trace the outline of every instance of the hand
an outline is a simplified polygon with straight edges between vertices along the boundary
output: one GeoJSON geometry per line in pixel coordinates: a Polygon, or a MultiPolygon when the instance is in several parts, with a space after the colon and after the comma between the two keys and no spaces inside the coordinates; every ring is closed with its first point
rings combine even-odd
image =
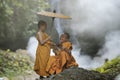
{"type": "Polygon", "coordinates": [[[49,35],[48,40],[51,40],[51,36],[50,37],[49,35]]]}
{"type": "Polygon", "coordinates": [[[56,44],[52,42],[50,44],[51,48],[54,48],[52,49],[56,48],[56,44]]]}
{"type": "Polygon", "coordinates": [[[57,45],[53,42],[51,42],[51,45],[55,46],[57,45]]]}

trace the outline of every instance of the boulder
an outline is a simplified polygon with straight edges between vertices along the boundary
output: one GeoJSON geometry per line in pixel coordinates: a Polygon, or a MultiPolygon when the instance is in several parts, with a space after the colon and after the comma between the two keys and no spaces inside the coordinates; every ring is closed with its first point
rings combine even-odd
{"type": "Polygon", "coordinates": [[[72,67],[72,68],[64,70],[62,73],[58,74],[51,78],[51,80],[112,80],[112,79],[109,75],[105,74],[102,74],[96,71],[88,70],[82,68],[72,67]]]}

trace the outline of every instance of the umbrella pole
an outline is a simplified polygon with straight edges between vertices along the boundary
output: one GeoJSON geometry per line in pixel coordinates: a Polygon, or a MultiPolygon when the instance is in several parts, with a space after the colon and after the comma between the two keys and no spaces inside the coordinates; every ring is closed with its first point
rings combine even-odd
{"type": "Polygon", "coordinates": [[[52,19],[51,30],[50,29],[51,33],[50,35],[53,37],[53,36],[54,24],[55,17],[52,17],[52,19]]]}
{"type": "MultiPolygon", "coordinates": [[[[54,25],[54,23],[55,17],[52,17],[52,21],[51,28],[51,36],[53,37],[54,25]]],[[[56,13],[56,10],[54,10],[53,13],[56,13]]]]}

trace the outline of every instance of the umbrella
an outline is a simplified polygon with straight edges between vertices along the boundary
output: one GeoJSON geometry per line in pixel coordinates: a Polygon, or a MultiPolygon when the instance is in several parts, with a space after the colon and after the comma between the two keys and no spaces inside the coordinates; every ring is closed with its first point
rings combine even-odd
{"type": "Polygon", "coordinates": [[[49,12],[45,11],[39,12],[36,14],[46,16],[54,18],[69,19],[71,19],[71,17],[58,13],[56,13],[55,9],[53,12],[49,12]]]}
{"type": "MultiPolygon", "coordinates": [[[[37,15],[45,16],[53,18],[52,19],[52,25],[51,26],[53,26],[53,25],[54,21],[55,18],[66,19],[73,19],[71,17],[58,13],[57,14],[55,10],[52,12],[45,11],[39,12],[37,12],[37,15]]],[[[53,30],[52,28],[54,27],[51,28],[51,36],[53,33],[52,29],[53,30]]]]}

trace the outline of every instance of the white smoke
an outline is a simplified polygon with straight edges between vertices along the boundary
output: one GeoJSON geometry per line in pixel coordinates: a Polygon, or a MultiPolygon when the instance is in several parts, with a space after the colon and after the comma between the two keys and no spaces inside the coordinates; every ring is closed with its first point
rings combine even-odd
{"type": "MultiPolygon", "coordinates": [[[[59,3],[61,0],[56,0],[52,1],[54,0],[49,0],[50,5],[51,9],[51,11],[54,11],[55,9],[56,13],[61,13],[61,11],[59,3]]],[[[60,19],[59,18],[55,18],[54,22],[54,26],[56,29],[59,35],[60,36],[63,32],[62,25],[61,27],[60,19]]]]}
{"type": "Polygon", "coordinates": [[[71,28],[74,33],[77,33],[77,36],[79,33],[79,36],[87,34],[88,36],[92,36],[96,38],[100,38],[105,35],[105,33],[109,32],[110,31],[115,30],[119,28],[120,30],[120,15],[119,17],[120,11],[120,0],[74,0],[76,1],[70,0],[66,0],[61,3],[60,2],[61,8],[61,10],[65,11],[63,12],[71,16],[72,18],[71,22],[69,24],[71,25],[65,25],[65,27],[71,28]]]}
{"type": "MultiPolygon", "coordinates": [[[[90,56],[86,55],[81,55],[80,53],[80,49],[76,49],[76,47],[74,44],[73,48],[74,48],[72,52],[72,54],[75,58],[80,67],[88,69],[96,68],[104,64],[105,60],[105,59],[109,59],[110,60],[120,55],[120,31],[114,31],[116,32],[112,32],[107,35],[106,34],[105,45],[104,43],[102,50],[101,48],[98,54],[102,56],[98,57],[94,57],[93,60],[90,56]]],[[[35,37],[31,37],[29,40],[27,49],[32,57],[35,59],[36,50],[38,43],[38,42],[35,37]]],[[[51,55],[55,55],[54,54],[51,50],[51,55]]]]}
{"type": "MultiPolygon", "coordinates": [[[[65,25],[66,28],[69,29],[71,28],[73,35],[75,32],[77,36],[89,37],[95,38],[97,40],[104,40],[105,42],[105,44],[101,47],[103,48],[99,50],[98,54],[102,56],[100,57],[95,57],[92,59],[91,60],[90,56],[86,55],[83,56],[79,54],[79,51],[72,52],[78,62],[80,67],[92,68],[100,66],[103,64],[105,59],[107,58],[111,60],[112,59],[119,55],[120,55],[120,38],[119,34],[120,28],[120,15],[119,17],[120,11],[120,0],[66,0],[58,4],[61,6],[61,11],[63,11],[63,13],[67,14],[73,18],[69,24],[70,25],[65,25]],[[118,30],[117,32],[115,31],[118,30]],[[105,41],[104,39],[105,36],[105,41]]],[[[81,45],[81,42],[80,43],[81,45]]]]}
{"type": "Polygon", "coordinates": [[[105,43],[103,46],[103,47],[99,52],[98,54],[102,55],[103,58],[108,58],[110,60],[120,55],[120,31],[116,31],[112,32],[106,36],[105,43]]]}
{"type": "Polygon", "coordinates": [[[120,74],[114,79],[116,80],[120,80],[120,74]]]}
{"type": "MultiPolygon", "coordinates": [[[[99,51],[98,54],[102,56],[91,58],[90,56],[86,55],[81,55],[80,53],[80,49],[74,49],[72,53],[79,65],[79,67],[87,68],[95,68],[100,66],[105,63],[104,62],[106,58],[110,59],[110,60],[120,55],[120,15],[119,17],[120,11],[120,0],[63,0],[65,1],[57,0],[50,0],[51,8],[53,10],[57,8],[58,12],[62,12],[66,14],[67,14],[72,17],[72,19],[68,25],[63,26],[69,30],[70,29],[72,30],[72,34],[76,34],[78,36],[83,36],[88,37],[86,36],[97,38],[95,39],[100,39],[105,37],[105,43],[99,51]]],[[[30,40],[28,44],[28,48],[27,48],[29,52],[33,55],[35,54],[36,50],[37,42],[36,40],[30,38],[30,40]]],[[[57,28],[58,33],[61,33],[62,29],[60,28],[60,23],[58,19],[58,21],[54,23],[56,23],[56,25],[59,25],[57,28]]],[[[32,56],[34,57],[36,56],[32,56]]]]}
{"type": "Polygon", "coordinates": [[[27,48],[28,52],[31,56],[31,58],[32,56],[34,60],[36,56],[36,51],[38,43],[37,39],[35,39],[37,38],[33,36],[31,37],[30,37],[27,48]]]}
{"type": "Polygon", "coordinates": [[[112,32],[107,35],[106,34],[105,43],[98,53],[98,55],[102,55],[101,56],[95,57],[93,59],[89,56],[87,55],[83,55],[79,54],[79,51],[81,50],[75,50],[72,52],[74,57],[75,57],[75,58],[79,65],[79,67],[88,68],[86,69],[96,68],[104,64],[105,60],[105,59],[109,59],[110,60],[118,56],[120,56],[120,31],[116,31],[112,32]]]}

